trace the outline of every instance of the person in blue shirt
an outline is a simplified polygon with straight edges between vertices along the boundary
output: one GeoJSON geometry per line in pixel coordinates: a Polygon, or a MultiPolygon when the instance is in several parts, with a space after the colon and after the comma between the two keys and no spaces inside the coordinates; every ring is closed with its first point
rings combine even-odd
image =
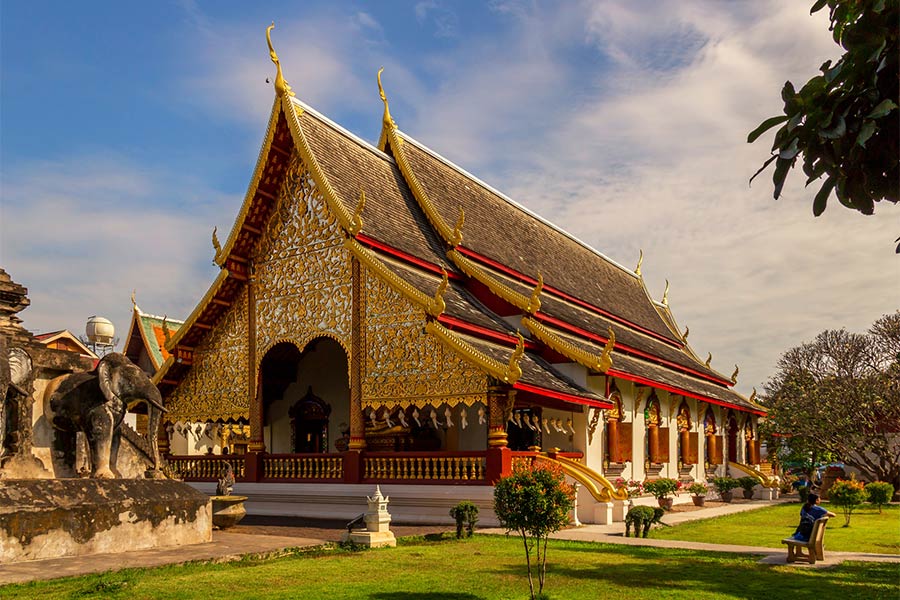
{"type": "Polygon", "coordinates": [[[791,539],[802,541],[809,541],[815,521],[823,517],[835,518],[835,514],[819,506],[820,499],[817,494],[810,493],[805,504],[801,507],[800,514],[800,524],[791,539]]]}

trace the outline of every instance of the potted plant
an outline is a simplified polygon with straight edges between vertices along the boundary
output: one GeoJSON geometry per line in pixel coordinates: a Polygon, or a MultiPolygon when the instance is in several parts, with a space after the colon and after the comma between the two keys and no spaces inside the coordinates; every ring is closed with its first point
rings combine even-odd
{"type": "Polygon", "coordinates": [[[694,482],[686,489],[692,496],[692,500],[695,506],[701,507],[705,505],[705,497],[709,490],[708,486],[704,483],[698,482],[694,482]]]}
{"type": "Polygon", "coordinates": [[[669,496],[670,494],[675,495],[681,487],[681,482],[677,480],[669,478],[660,478],[655,480],[645,482],[643,487],[646,492],[654,496],[658,500],[659,506],[667,510],[671,509],[673,501],[669,496]]]}
{"type": "Polygon", "coordinates": [[[733,499],[733,495],[732,490],[740,486],[740,483],[736,479],[726,476],[724,477],[715,477],[712,481],[723,502],[730,503],[733,499]]]}
{"type": "Polygon", "coordinates": [[[759,482],[757,479],[751,476],[744,476],[737,480],[740,486],[743,490],[743,494],[745,499],[752,499],[754,492],[754,488],[759,482]]]}

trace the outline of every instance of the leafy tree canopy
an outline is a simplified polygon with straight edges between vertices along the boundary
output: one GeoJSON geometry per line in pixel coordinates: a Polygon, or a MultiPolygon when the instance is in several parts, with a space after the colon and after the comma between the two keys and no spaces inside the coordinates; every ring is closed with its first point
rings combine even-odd
{"type": "Polygon", "coordinates": [[[777,373],[767,384],[761,401],[769,410],[767,421],[767,445],[772,449],[783,443],[793,453],[817,453],[821,456],[832,456],[857,469],[868,479],[900,484],[900,311],[880,317],[864,335],[842,330],[823,331],[814,341],[788,350],[779,360],[777,373]]]}
{"type": "Polygon", "coordinates": [[[806,184],[822,182],[812,204],[814,216],[822,215],[832,191],[844,206],[868,215],[874,213],[874,203],[884,200],[894,203],[900,202],[900,107],[900,77],[898,73],[898,27],[900,12],[898,0],[816,0],[810,14],[828,8],[834,41],[846,51],[834,65],[830,60],[820,66],[821,74],[812,78],[797,91],[790,80],[783,87],[784,114],[766,119],[747,138],[751,144],[764,132],[780,124],[775,136],[771,155],[750,181],[773,163],[774,199],[779,199],[788,174],[802,154],[802,168],[807,177],[806,184]]]}

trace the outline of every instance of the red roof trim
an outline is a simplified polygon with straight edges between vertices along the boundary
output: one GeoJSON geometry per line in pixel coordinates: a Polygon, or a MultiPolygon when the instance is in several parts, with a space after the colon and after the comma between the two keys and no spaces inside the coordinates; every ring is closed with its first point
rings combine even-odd
{"type": "Polygon", "coordinates": [[[514,389],[532,393],[537,395],[596,408],[609,409],[613,408],[613,404],[609,402],[592,399],[547,389],[520,382],[516,382],[513,386],[514,389]]]}
{"type": "MultiPolygon", "coordinates": [[[[439,323],[446,326],[449,330],[459,330],[473,335],[480,338],[501,343],[508,346],[515,346],[518,342],[518,336],[501,333],[442,313],[437,319],[439,323]]],[[[532,351],[539,350],[539,345],[532,341],[526,339],[525,344],[525,348],[532,351]]]]}
{"type": "MultiPolygon", "coordinates": [[[[657,333],[647,329],[559,290],[545,284],[542,292],[548,292],[582,307],[644,333],[672,346],[680,349],[682,345],[657,333]]],[[[532,286],[537,285],[537,280],[478,253],[462,246],[457,246],[456,250],[468,257],[483,263],[525,283],[532,286]]]]}
{"type": "MultiPolygon", "coordinates": [[[[424,260],[402,251],[361,233],[356,236],[357,241],[367,246],[378,250],[397,258],[406,263],[415,265],[438,276],[442,276],[443,272],[442,268],[438,265],[424,260]]],[[[454,280],[460,281],[465,278],[458,273],[447,271],[448,278],[454,280]]]]}
{"type": "Polygon", "coordinates": [[[632,381],[641,384],[648,385],[681,395],[697,399],[709,403],[760,416],[766,416],[766,412],[752,409],[715,399],[666,384],[642,377],[629,374],[611,369],[606,374],[611,376],[632,381]]]}
{"type": "MultiPolygon", "coordinates": [[[[734,383],[722,379],[716,378],[661,358],[654,355],[629,346],[624,344],[616,343],[615,347],[621,349],[627,353],[642,357],[651,359],[655,362],[672,368],[676,370],[702,378],[710,381],[731,387],[734,383]]],[[[593,340],[605,345],[608,341],[608,337],[598,335],[545,314],[538,312],[534,316],[537,320],[547,322],[561,329],[565,329],[580,336],[593,340]]]]}

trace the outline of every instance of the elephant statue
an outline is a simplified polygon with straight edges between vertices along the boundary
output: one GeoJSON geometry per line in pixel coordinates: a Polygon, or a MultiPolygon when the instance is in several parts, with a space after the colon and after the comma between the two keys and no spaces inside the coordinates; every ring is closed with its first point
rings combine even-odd
{"type": "Polygon", "coordinates": [[[80,430],[85,434],[90,450],[91,475],[95,478],[115,478],[112,468],[115,464],[121,438],[121,425],[128,407],[139,400],[148,404],[148,437],[152,452],[153,470],[159,472],[159,457],[157,433],[162,413],[166,412],[159,391],[146,374],[126,357],[119,353],[110,353],[103,357],[92,372],[70,374],[57,377],[48,384],[44,396],[44,414],[50,424],[60,432],[57,436],[69,436],[69,440],[80,430]]]}
{"type": "MultiPolygon", "coordinates": [[[[19,403],[21,399],[29,397],[30,381],[33,367],[31,358],[27,352],[21,348],[15,347],[7,349],[5,337],[0,336],[0,459],[10,453],[10,441],[8,435],[10,428],[17,429],[20,425],[19,403]]],[[[14,436],[11,444],[15,445],[19,440],[14,436]]]]}

